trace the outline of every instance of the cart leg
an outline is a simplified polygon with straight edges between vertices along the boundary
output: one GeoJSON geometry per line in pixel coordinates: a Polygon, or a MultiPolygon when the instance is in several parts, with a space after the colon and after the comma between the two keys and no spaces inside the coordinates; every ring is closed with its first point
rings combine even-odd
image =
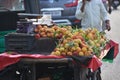
{"type": "Polygon", "coordinates": [[[79,66],[75,64],[74,67],[74,80],[80,80],[79,74],[80,70],[80,67],[79,66]]]}
{"type": "Polygon", "coordinates": [[[101,69],[99,67],[96,71],[92,72],[91,73],[91,78],[88,80],[102,80],[101,75],[101,69]]]}
{"type": "Polygon", "coordinates": [[[89,80],[88,76],[89,74],[89,68],[83,67],[81,65],[75,64],[74,67],[74,80],[89,80]]]}
{"type": "Polygon", "coordinates": [[[101,68],[99,68],[96,75],[97,80],[102,80],[101,75],[101,68]]]}

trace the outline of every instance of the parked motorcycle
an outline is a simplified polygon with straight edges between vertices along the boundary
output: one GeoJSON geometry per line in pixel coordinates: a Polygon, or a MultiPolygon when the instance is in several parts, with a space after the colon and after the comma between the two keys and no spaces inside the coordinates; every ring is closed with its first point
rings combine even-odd
{"type": "Polygon", "coordinates": [[[120,4],[120,0],[112,0],[112,5],[113,9],[117,9],[117,8],[120,4]]]}

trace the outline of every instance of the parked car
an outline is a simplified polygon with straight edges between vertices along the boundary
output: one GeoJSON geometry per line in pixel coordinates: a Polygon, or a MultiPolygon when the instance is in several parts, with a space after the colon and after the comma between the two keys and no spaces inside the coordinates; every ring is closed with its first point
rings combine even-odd
{"type": "Polygon", "coordinates": [[[78,1],[79,0],[39,0],[39,4],[40,14],[51,14],[52,15],[52,19],[55,20],[60,20],[61,21],[62,20],[63,22],[63,18],[65,20],[69,20],[73,26],[77,26],[75,25],[80,26],[80,20],[77,20],[75,16],[76,9],[78,1]]]}

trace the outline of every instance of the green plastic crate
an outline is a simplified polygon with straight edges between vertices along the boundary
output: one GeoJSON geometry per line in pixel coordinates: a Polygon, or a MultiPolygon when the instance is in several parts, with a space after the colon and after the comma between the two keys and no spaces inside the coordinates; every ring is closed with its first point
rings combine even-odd
{"type": "Polygon", "coordinates": [[[5,48],[0,48],[0,53],[3,53],[5,50],[5,48]]]}
{"type": "Polygon", "coordinates": [[[0,53],[5,51],[5,40],[4,36],[9,33],[14,32],[16,31],[14,30],[11,30],[7,31],[0,31],[0,53]]]}
{"type": "Polygon", "coordinates": [[[5,41],[4,43],[5,39],[4,38],[0,38],[0,48],[6,47],[5,46],[5,41]]]}

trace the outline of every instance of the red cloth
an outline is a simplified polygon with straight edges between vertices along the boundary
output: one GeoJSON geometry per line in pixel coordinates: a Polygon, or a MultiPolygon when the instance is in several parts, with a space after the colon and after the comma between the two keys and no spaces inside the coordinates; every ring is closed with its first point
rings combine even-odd
{"type": "Polygon", "coordinates": [[[94,55],[92,59],[91,59],[89,64],[88,67],[89,68],[91,68],[93,72],[94,71],[97,70],[102,64],[102,62],[94,55]]]}
{"type": "Polygon", "coordinates": [[[6,54],[8,53],[4,53],[0,54],[0,70],[1,70],[10,65],[16,63],[22,58],[39,58],[43,59],[48,58],[46,59],[50,58],[48,59],[53,58],[63,58],[63,56],[47,55],[35,54],[19,54],[12,52],[14,53],[6,54]]]}
{"type": "Polygon", "coordinates": [[[19,56],[17,56],[15,57],[11,55],[4,54],[0,54],[0,70],[4,69],[6,67],[19,61],[21,59],[17,57],[19,56]]]}
{"type": "Polygon", "coordinates": [[[116,42],[112,40],[110,40],[106,45],[106,49],[109,49],[110,51],[110,48],[114,47],[114,58],[116,58],[117,54],[118,56],[119,50],[119,44],[116,42]]]}
{"type": "MultiPolygon", "coordinates": [[[[15,53],[11,54],[3,53],[1,54],[0,55],[0,70],[1,70],[10,65],[13,64],[17,63],[21,58],[37,58],[46,59],[59,58],[57,59],[62,58],[66,58],[62,56],[48,55],[34,54],[17,54],[15,53]]],[[[87,67],[92,69],[94,71],[99,68],[102,64],[100,60],[97,60],[99,59],[95,56],[93,56],[93,57],[90,61],[87,67]]]]}

